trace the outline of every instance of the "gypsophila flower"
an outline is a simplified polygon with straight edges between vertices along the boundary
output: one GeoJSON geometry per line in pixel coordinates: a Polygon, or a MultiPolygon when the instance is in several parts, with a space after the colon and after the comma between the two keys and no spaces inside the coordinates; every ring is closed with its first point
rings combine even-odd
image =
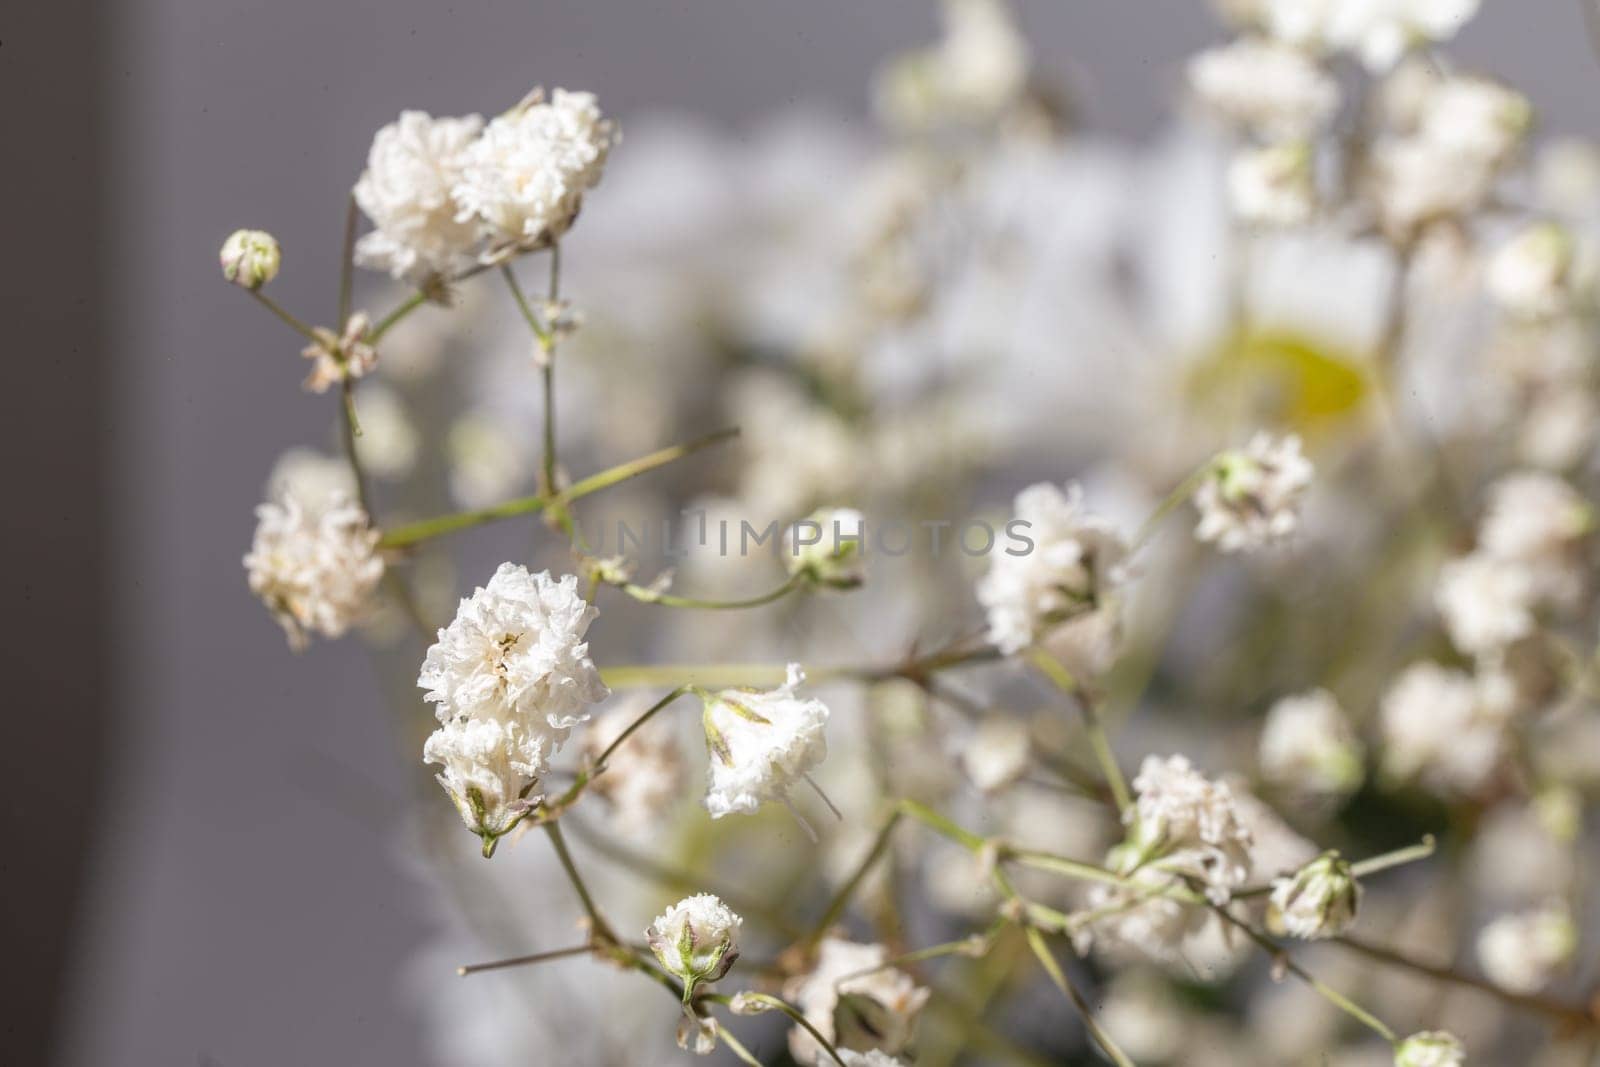
{"type": "Polygon", "coordinates": [[[1207,895],[1219,903],[1227,900],[1232,890],[1243,884],[1249,874],[1251,837],[1239,819],[1228,784],[1211,781],[1194,769],[1186,757],[1177,755],[1165,758],[1147,755],[1134,781],[1135,803],[1123,817],[1130,825],[1130,841],[1137,864],[1159,861],[1161,868],[1203,881],[1207,895]]]}
{"type": "Polygon", "coordinates": [[[547,102],[539,90],[507,113],[493,119],[464,154],[452,193],[460,207],[457,219],[482,223],[501,254],[540,246],[561,238],[577,216],[585,193],[599,183],[608,153],[620,137],[614,122],[602,116],[593,94],[556,89],[547,102]]]}
{"type": "Polygon", "coordinates": [[[1411,1035],[1395,1046],[1395,1067],[1461,1067],[1465,1062],[1465,1051],[1460,1041],[1451,1034],[1441,1031],[1429,1031],[1411,1035]]]}
{"type": "Polygon", "coordinates": [[[1363,889],[1352,873],[1349,863],[1331,849],[1290,876],[1274,880],[1267,916],[1268,924],[1274,931],[1303,939],[1323,939],[1338,936],[1346,931],[1356,918],[1363,889]]]}
{"type": "Polygon", "coordinates": [[[293,648],[303,648],[312,632],[336,639],[368,610],[385,566],[376,549],[380,537],[362,508],[337,494],[321,507],[309,507],[293,494],[257,507],[258,522],[251,549],[243,559],[251,591],[261,599],[284,629],[293,648]]]}
{"type": "Polygon", "coordinates": [[[1527,227],[1499,248],[1489,262],[1486,274],[1486,286],[1493,299],[1509,314],[1526,319],[1542,319],[1554,316],[1567,309],[1572,299],[1571,278],[1576,252],[1574,239],[1566,227],[1546,222],[1527,227]]]}
{"type": "Polygon", "coordinates": [[[1442,792],[1470,794],[1484,787],[1498,768],[1505,751],[1505,726],[1513,708],[1490,678],[1482,682],[1467,674],[1428,662],[1410,666],[1383,696],[1380,710],[1384,775],[1397,782],[1414,778],[1442,792]]]}
{"type": "Polygon", "coordinates": [[[1201,515],[1195,534],[1201,541],[1213,541],[1225,552],[1255,549],[1289,536],[1298,528],[1300,503],[1312,480],[1313,466],[1302,454],[1299,437],[1293,434],[1276,439],[1265,433],[1257,433],[1243,450],[1224,452],[1215,459],[1211,471],[1194,494],[1194,502],[1201,515]]]}
{"type": "Polygon", "coordinates": [[[350,315],[339,335],[324,327],[314,328],[315,340],[301,351],[302,356],[313,361],[312,369],[303,384],[307,390],[321,394],[332,386],[348,379],[359,379],[376,367],[377,353],[368,341],[369,318],[364,311],[350,315]]]}
{"type": "MultiPolygon", "coordinates": [[[[1115,955],[1166,962],[1180,958],[1184,940],[1199,929],[1210,918],[1207,910],[1167,895],[1183,887],[1178,877],[1151,866],[1142,866],[1126,875],[1127,883],[1118,885],[1099,883],[1089,886],[1082,911],[1074,916],[1071,931],[1074,949],[1082,956],[1097,948],[1115,955]]],[[[1112,863],[1121,855],[1132,853],[1113,850],[1112,863]]]]}
{"type": "Polygon", "coordinates": [[[281,249],[276,239],[265,231],[241,229],[233,232],[222,245],[219,257],[223,275],[226,280],[243,288],[254,290],[272,281],[278,274],[281,263],[281,249]]]}
{"type": "Polygon", "coordinates": [[[1302,50],[1269,40],[1247,38],[1198,54],[1188,65],[1189,84],[1199,100],[1210,112],[1272,140],[1298,139],[1312,135],[1325,125],[1339,106],[1339,91],[1336,81],[1302,50]]]}
{"type": "Polygon", "coordinates": [[[1532,588],[1533,598],[1567,608],[1581,593],[1586,569],[1581,545],[1595,525],[1592,506],[1564,480],[1548,473],[1523,471],[1504,476],[1489,488],[1487,509],[1478,529],[1479,552],[1521,568],[1532,588]]]}
{"type": "Polygon", "coordinates": [[[902,1061],[877,1049],[873,1049],[865,1052],[859,1052],[852,1050],[840,1050],[840,1056],[846,1067],[905,1067],[902,1061]]]}
{"type": "Polygon", "coordinates": [[[372,144],[366,167],[353,189],[354,199],[376,228],[362,237],[355,248],[356,263],[424,287],[471,265],[479,234],[474,220],[459,218],[463,211],[452,190],[461,179],[465,153],[484,127],[481,115],[436,119],[421,111],[404,111],[398,120],[379,129],[372,144]]]}
{"type": "Polygon", "coordinates": [[[1245,148],[1236,152],[1228,167],[1227,182],[1233,212],[1241,221],[1266,226],[1295,226],[1309,221],[1315,210],[1316,203],[1311,145],[1305,142],[1293,141],[1270,146],[1245,148]]]}
{"type": "Polygon", "coordinates": [[[664,969],[682,981],[684,1003],[689,1003],[698,984],[715,982],[725,975],[739,956],[737,939],[743,921],[716,896],[704,893],[685,898],[667,909],[645,930],[647,943],[664,969]]]}
{"type": "Polygon", "coordinates": [[[1572,957],[1578,946],[1578,930],[1568,909],[1563,903],[1556,901],[1532,910],[1501,916],[1486,926],[1477,939],[1477,956],[1486,976],[1496,984],[1515,993],[1532,994],[1545,987],[1572,957]]]}
{"type": "Polygon", "coordinates": [[[1476,160],[1491,166],[1502,164],[1519,148],[1532,123],[1532,108],[1525,96],[1491,79],[1457,75],[1439,80],[1423,98],[1418,116],[1418,137],[1433,148],[1461,160],[1476,160]]]}
{"type": "Polygon", "coordinates": [[[1277,789],[1302,795],[1345,796],[1359,787],[1363,778],[1363,747],[1335,698],[1325,690],[1319,690],[1278,700],[1268,712],[1260,739],[1259,761],[1263,777],[1277,789]]]}
{"type": "Polygon", "coordinates": [[[460,718],[448,721],[433,732],[424,744],[423,763],[443,766],[436,779],[454,802],[465,825],[488,843],[510,831],[541,797],[531,791],[546,771],[553,746],[548,735],[511,721],[460,718]]]}
{"type": "Polygon", "coordinates": [[[1494,170],[1475,158],[1463,158],[1419,138],[1383,138],[1374,147],[1371,166],[1373,193],[1385,232],[1396,240],[1410,240],[1418,229],[1430,223],[1466,215],[1486,201],[1493,187],[1494,170]]]}
{"type": "Polygon", "coordinates": [[[503,562],[488,583],[460,602],[457,615],[427,651],[417,682],[442,723],[458,718],[515,720],[544,735],[552,752],[564,743],[572,728],[588,717],[588,706],[608,695],[582,639],[598,611],[578,593],[576,576],[568,575],[557,581],[546,571],[531,574],[525,566],[503,562]]]}
{"type": "Polygon", "coordinates": [[[971,122],[991,118],[1019,97],[1026,85],[1028,56],[1027,43],[1003,0],[946,0],[942,7],[943,37],[937,45],[900,55],[878,75],[874,88],[875,104],[880,114],[891,124],[914,129],[946,121],[971,122]]]}
{"type": "Polygon", "coordinates": [[[705,699],[703,722],[709,751],[706,808],[714,819],[735,813],[754,813],[764,801],[787,803],[788,792],[822,762],[827,752],[825,727],[830,711],[821,701],[799,697],[795,691],[805,678],[798,664],[788,664],[786,684],[772,691],[724,690],[705,699]]]}
{"type": "Polygon", "coordinates": [[[679,1048],[701,1056],[710,1055],[715,1049],[719,1034],[719,1025],[714,1017],[692,1014],[685,1012],[677,1020],[676,1039],[679,1048]]]}
{"type": "Polygon", "coordinates": [[[1517,641],[1533,632],[1535,621],[1532,611],[1534,589],[1530,574],[1521,564],[1480,553],[1476,553],[1446,563],[1441,570],[1435,596],[1436,604],[1456,648],[1467,654],[1480,657],[1498,654],[1517,641]]]}
{"type": "Polygon", "coordinates": [[[1476,13],[1481,0],[1264,0],[1267,25],[1277,37],[1300,44],[1357,53],[1370,70],[1379,71],[1392,67],[1411,47],[1449,39],[1476,13]]]}
{"type": "Polygon", "coordinates": [[[836,589],[848,589],[861,585],[864,570],[861,552],[864,518],[858,510],[841,508],[823,508],[793,525],[786,534],[785,565],[791,575],[803,575],[817,584],[836,589]]]}
{"type": "MultiPolygon", "coordinates": [[[[859,1051],[874,1049],[896,1055],[911,1045],[920,1013],[931,992],[917,985],[909,975],[886,965],[891,954],[882,944],[861,944],[830,937],[820,942],[812,971],[790,980],[783,991],[821,1035],[840,1049],[859,1051]]],[[[828,1063],[828,1056],[806,1030],[797,1026],[789,1031],[789,1051],[800,1064],[828,1063]]]]}
{"type": "Polygon", "coordinates": [[[1074,483],[1063,491],[1045,482],[1024,489],[1015,500],[1015,519],[1007,526],[1025,532],[1032,548],[1020,555],[997,553],[987,575],[978,583],[977,596],[988,613],[988,638],[1005,654],[1015,654],[1044,638],[1052,628],[1069,619],[1095,611],[1103,605],[1125,578],[1126,544],[1109,523],[1083,510],[1081,488],[1074,483]]]}

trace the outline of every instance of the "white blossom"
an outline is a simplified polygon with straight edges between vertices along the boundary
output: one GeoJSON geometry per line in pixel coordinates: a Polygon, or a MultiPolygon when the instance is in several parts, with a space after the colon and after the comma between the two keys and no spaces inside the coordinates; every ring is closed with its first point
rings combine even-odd
{"type": "Polygon", "coordinates": [[[1302,795],[1345,796],[1359,787],[1363,778],[1363,747],[1332,693],[1321,689],[1281,699],[1269,709],[1260,739],[1259,761],[1263,777],[1278,789],[1302,795]]]}
{"type": "Polygon", "coordinates": [[[840,1056],[846,1067],[907,1067],[902,1061],[877,1049],[872,1049],[865,1052],[859,1052],[852,1050],[840,1050],[840,1056]]]}
{"type": "Polygon", "coordinates": [[[488,583],[460,602],[457,613],[427,652],[417,681],[442,724],[456,718],[515,720],[546,737],[551,752],[564,743],[572,728],[588,717],[588,707],[608,694],[582,640],[597,611],[578,593],[576,576],[568,575],[557,581],[546,571],[531,574],[526,567],[508,562],[502,563],[488,583]]]}
{"type": "Polygon", "coordinates": [[[738,937],[743,920],[714,895],[703,893],[685,898],[664,911],[645,931],[647,943],[664,969],[684,982],[684,999],[687,1004],[697,984],[715,982],[725,975],[739,956],[738,937]]]}
{"type": "Polygon", "coordinates": [[[1501,916],[1488,924],[1477,939],[1477,954],[1485,975],[1498,986],[1520,994],[1536,993],[1550,982],[1560,968],[1570,960],[1577,947],[1578,930],[1567,908],[1558,901],[1535,909],[1501,916]]]}
{"type": "Polygon", "coordinates": [[[1337,852],[1328,851],[1290,876],[1275,879],[1269,905],[1268,924],[1275,930],[1302,939],[1324,939],[1340,935],[1353,923],[1358,912],[1362,890],[1349,865],[1337,852]]]}
{"type": "Polygon", "coordinates": [[[367,166],[354,187],[355,201],[376,227],[356,243],[356,262],[421,286],[471,265],[479,228],[469,219],[459,218],[463,210],[451,191],[460,180],[467,150],[483,128],[482,116],[436,119],[421,111],[404,111],[397,120],[379,129],[369,152],[367,166]]]}
{"type": "Polygon", "coordinates": [[[1244,222],[1268,226],[1295,226],[1309,221],[1315,212],[1316,200],[1311,146],[1307,142],[1291,141],[1263,147],[1248,147],[1237,151],[1228,166],[1227,183],[1231,206],[1236,216],[1244,222]]]}
{"type": "Polygon", "coordinates": [[[306,389],[319,394],[342,382],[363,377],[375,368],[379,356],[368,340],[370,321],[365,312],[355,312],[347,319],[340,333],[336,334],[325,326],[313,328],[314,340],[302,350],[301,356],[312,361],[312,368],[303,384],[306,389]]]}
{"type": "Polygon", "coordinates": [[[1491,166],[1503,163],[1519,148],[1532,122],[1532,109],[1525,96],[1491,79],[1468,76],[1452,76],[1441,80],[1422,98],[1418,121],[1418,138],[1440,152],[1461,160],[1475,160],[1491,166]]]}
{"type": "MultiPolygon", "coordinates": [[[[842,1050],[862,1051],[875,1048],[892,1056],[906,1049],[913,1039],[919,1014],[930,996],[930,990],[917,986],[910,976],[886,964],[891,954],[882,944],[861,944],[830,937],[820,941],[813,970],[790,980],[783,991],[821,1035],[842,1050]]],[[[822,1064],[828,1062],[827,1055],[805,1030],[797,1026],[789,1031],[789,1051],[800,1064],[822,1064]]]]}
{"type": "Polygon", "coordinates": [[[1492,190],[1495,170],[1479,158],[1460,156],[1418,137],[1398,138],[1380,138],[1373,151],[1372,174],[1375,198],[1385,233],[1400,240],[1409,239],[1420,228],[1435,221],[1468,215],[1484,203],[1492,190]]]}
{"type": "Polygon", "coordinates": [[[1152,866],[1142,866],[1129,873],[1125,884],[1094,883],[1087,891],[1082,912],[1076,915],[1072,935],[1075,950],[1081,955],[1097,948],[1118,956],[1141,957],[1163,962],[1179,959],[1185,939],[1199,930],[1211,915],[1207,910],[1166,894],[1183,886],[1179,877],[1152,866]]]}
{"type": "Polygon", "coordinates": [[[1249,877],[1251,834],[1242,824],[1229,785],[1203,777],[1183,755],[1163,757],[1147,756],[1134,780],[1135,803],[1125,817],[1132,827],[1131,843],[1142,862],[1157,860],[1161,868],[1203,881],[1208,896],[1222,902],[1249,877]]]}
{"type": "Polygon", "coordinates": [[[1255,435],[1245,449],[1226,452],[1218,456],[1211,471],[1194,494],[1194,502],[1201,515],[1195,534],[1202,541],[1215,541],[1220,549],[1229,552],[1258,548],[1291,535],[1298,527],[1301,501],[1312,480],[1313,465],[1302,455],[1299,436],[1289,435],[1276,439],[1263,432],[1255,435]]]}
{"type": "Polygon", "coordinates": [[[293,648],[304,648],[311,633],[338,638],[370,608],[374,592],[384,572],[384,562],[375,549],[381,535],[372,527],[365,511],[339,494],[322,506],[311,507],[292,494],[257,507],[257,525],[251,550],[244,558],[250,589],[263,601],[285,631],[293,648]]]}
{"type": "Polygon", "coordinates": [[[1490,295],[1508,314],[1527,319],[1544,319],[1559,314],[1568,307],[1572,299],[1571,276],[1575,258],[1575,243],[1569,231],[1555,223],[1538,223],[1525,228],[1497,250],[1487,266],[1486,283],[1490,295]]]}
{"type": "Polygon", "coordinates": [[[1380,725],[1384,741],[1383,770],[1391,780],[1418,779],[1430,787],[1446,793],[1473,793],[1486,786],[1499,766],[1505,750],[1505,724],[1513,708],[1492,680],[1480,681],[1463,672],[1424,662],[1409,666],[1382,697],[1380,725]]]}
{"type": "Polygon", "coordinates": [[[1015,500],[1015,519],[1006,528],[1024,534],[1031,546],[1019,556],[1004,552],[995,555],[988,574],[979,582],[976,595],[988,613],[988,638],[1005,654],[1014,654],[1041,640],[1052,628],[1069,619],[1095,611],[1105,603],[1125,578],[1123,563],[1128,546],[1108,522],[1083,511],[1081,488],[1075,484],[1063,491],[1045,482],[1024,489],[1015,500]]]}
{"type": "Polygon", "coordinates": [[[541,797],[531,791],[546,772],[552,749],[550,736],[536,730],[526,730],[519,722],[461,718],[448,721],[433,732],[424,744],[423,763],[443,766],[437,780],[454,802],[466,826],[489,842],[509,831],[541,797]]]}
{"type": "Polygon", "coordinates": [[[556,89],[547,102],[539,92],[507,113],[492,120],[465,153],[452,194],[460,206],[458,220],[478,219],[500,246],[514,249],[534,247],[559,239],[576,218],[585,192],[599,183],[608,153],[619,137],[615,124],[602,116],[594,94],[556,89]]]}
{"type": "Polygon", "coordinates": [[[266,231],[239,229],[233,232],[222,245],[219,256],[223,275],[226,280],[243,288],[254,290],[272,281],[278,274],[281,263],[281,249],[276,239],[266,231]]]}
{"type": "Polygon", "coordinates": [[[1465,1051],[1460,1041],[1451,1034],[1441,1031],[1430,1031],[1411,1035],[1398,1044],[1395,1051],[1395,1067],[1462,1067],[1465,1062],[1465,1051]]]}
{"type": "Polygon", "coordinates": [[[1268,26],[1278,37],[1301,44],[1357,53],[1372,71],[1390,68],[1413,46],[1450,39],[1475,15],[1481,0],[1265,0],[1268,26]]]}
{"type": "Polygon", "coordinates": [[[1302,50],[1270,40],[1243,38],[1223,47],[1208,50],[1194,57],[1188,65],[1188,81],[1197,98],[1210,112],[1272,140],[1296,139],[1311,136],[1327,123],[1339,106],[1339,87],[1332,77],[1302,50]]]}
{"type": "Polygon", "coordinates": [[[942,10],[943,36],[936,45],[897,56],[877,77],[874,88],[875,106],[887,121],[907,128],[921,128],[944,121],[969,122],[990,119],[1018,98],[1027,84],[1028,46],[1004,0],[945,0],[942,10]]]}
{"type": "Polygon", "coordinates": [[[1519,563],[1479,552],[1446,563],[1441,570],[1435,594],[1436,603],[1454,645],[1462,652],[1479,657],[1495,655],[1534,631],[1535,625],[1532,609],[1535,590],[1529,572],[1519,563]]]}
{"type": "Polygon", "coordinates": [[[1543,472],[1519,471],[1500,478],[1488,490],[1488,505],[1479,529],[1479,552],[1522,568],[1532,586],[1532,595],[1542,602],[1568,607],[1582,592],[1585,574],[1584,559],[1580,547],[1594,526],[1594,511],[1591,505],[1563,479],[1543,472]]]}
{"type": "Polygon", "coordinates": [[[788,665],[786,684],[772,691],[725,690],[707,699],[703,719],[710,755],[705,806],[714,819],[735,813],[753,813],[766,801],[787,803],[788,792],[827,757],[825,727],[830,711],[820,700],[799,697],[795,691],[805,678],[798,664],[788,665]]]}

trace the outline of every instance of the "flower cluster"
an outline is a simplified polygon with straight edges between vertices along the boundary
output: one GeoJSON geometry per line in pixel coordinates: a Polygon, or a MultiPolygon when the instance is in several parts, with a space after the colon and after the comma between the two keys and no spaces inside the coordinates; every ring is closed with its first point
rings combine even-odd
{"type": "Polygon", "coordinates": [[[1266,434],[1257,434],[1243,450],[1224,452],[1215,459],[1210,473],[1195,492],[1194,502],[1201,515],[1195,534],[1202,541],[1215,542],[1222,551],[1231,552],[1258,548],[1289,536],[1298,528],[1300,503],[1312,480],[1313,466],[1302,454],[1299,438],[1292,434],[1277,440],[1266,434]]]}
{"type": "Polygon", "coordinates": [[[339,495],[320,503],[303,503],[296,495],[285,495],[280,501],[264,503],[256,509],[258,523],[250,552],[243,558],[251,591],[262,600],[284,629],[293,648],[303,648],[313,632],[333,639],[341,636],[368,611],[385,566],[376,550],[380,535],[372,527],[364,510],[339,495]]]}
{"type": "Polygon", "coordinates": [[[820,701],[796,694],[805,677],[798,664],[788,665],[786,684],[771,691],[727,690],[706,697],[703,722],[710,757],[705,807],[714,819],[737,813],[752,814],[765,802],[788,803],[788,793],[827,757],[825,729],[830,710],[820,701]]]}

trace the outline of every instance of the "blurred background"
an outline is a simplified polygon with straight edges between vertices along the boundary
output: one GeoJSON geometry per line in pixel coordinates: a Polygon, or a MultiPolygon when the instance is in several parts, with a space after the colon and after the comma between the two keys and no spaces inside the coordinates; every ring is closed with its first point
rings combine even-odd
{"type": "MultiPolygon", "coordinates": [[[[296,390],[293,340],[217,278],[216,246],[236,226],[271,229],[286,249],[277,295],[291,307],[313,309],[334,290],[344,193],[361,170],[372,132],[406,106],[442,113],[493,112],[537,83],[591,89],[627,130],[658,114],[691,116],[740,141],[774,116],[802,109],[868,127],[870,75],[888,54],[934,36],[937,10],[925,0],[820,0],[788,5],[716,0],[477,0],[455,3],[198,0],[63,1],[0,13],[0,105],[6,136],[4,285],[14,378],[3,423],[20,482],[5,520],[8,696],[20,733],[8,747],[4,921],[12,982],[0,1060],[17,1064],[408,1064],[430,1062],[402,974],[434,920],[390,837],[370,828],[406,791],[370,663],[331,643],[291,656],[246,588],[240,566],[265,474],[286,443],[324,439],[327,411],[296,390]]],[[[1040,73],[1064,88],[1084,133],[1148,141],[1163,133],[1185,57],[1224,33],[1201,0],[1025,0],[1016,4],[1040,73]]],[[[1539,103],[1546,129],[1592,135],[1599,76],[1579,2],[1490,0],[1451,51],[1465,63],[1508,78],[1539,103]]]]}

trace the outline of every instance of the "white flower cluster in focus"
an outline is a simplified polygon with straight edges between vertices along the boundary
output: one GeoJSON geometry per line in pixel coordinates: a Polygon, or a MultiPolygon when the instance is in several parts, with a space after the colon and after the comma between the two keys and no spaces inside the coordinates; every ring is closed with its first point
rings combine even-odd
{"type": "MultiPolygon", "coordinates": [[[[882,944],[861,944],[830,937],[820,941],[813,970],[790,980],[783,991],[820,1034],[841,1050],[862,1051],[876,1049],[891,1056],[901,1053],[912,1043],[920,1013],[931,994],[903,972],[887,965],[891,953],[882,944]]],[[[789,1031],[789,1051],[800,1064],[824,1064],[830,1062],[826,1053],[804,1029],[797,1026],[789,1031]]]]}
{"type": "Polygon", "coordinates": [[[824,760],[827,750],[825,727],[830,711],[821,701],[796,695],[805,677],[798,664],[788,665],[786,684],[771,691],[725,690],[706,700],[703,719],[710,756],[705,806],[714,819],[736,813],[753,814],[763,802],[788,803],[788,792],[824,760]]]}
{"type": "Polygon", "coordinates": [[[1265,433],[1256,434],[1245,449],[1219,454],[1210,473],[1195,492],[1194,503],[1201,515],[1195,534],[1202,541],[1215,542],[1224,553],[1259,548],[1290,536],[1298,527],[1301,501],[1312,480],[1314,468],[1301,452],[1300,438],[1293,434],[1276,439],[1265,433]]]}

